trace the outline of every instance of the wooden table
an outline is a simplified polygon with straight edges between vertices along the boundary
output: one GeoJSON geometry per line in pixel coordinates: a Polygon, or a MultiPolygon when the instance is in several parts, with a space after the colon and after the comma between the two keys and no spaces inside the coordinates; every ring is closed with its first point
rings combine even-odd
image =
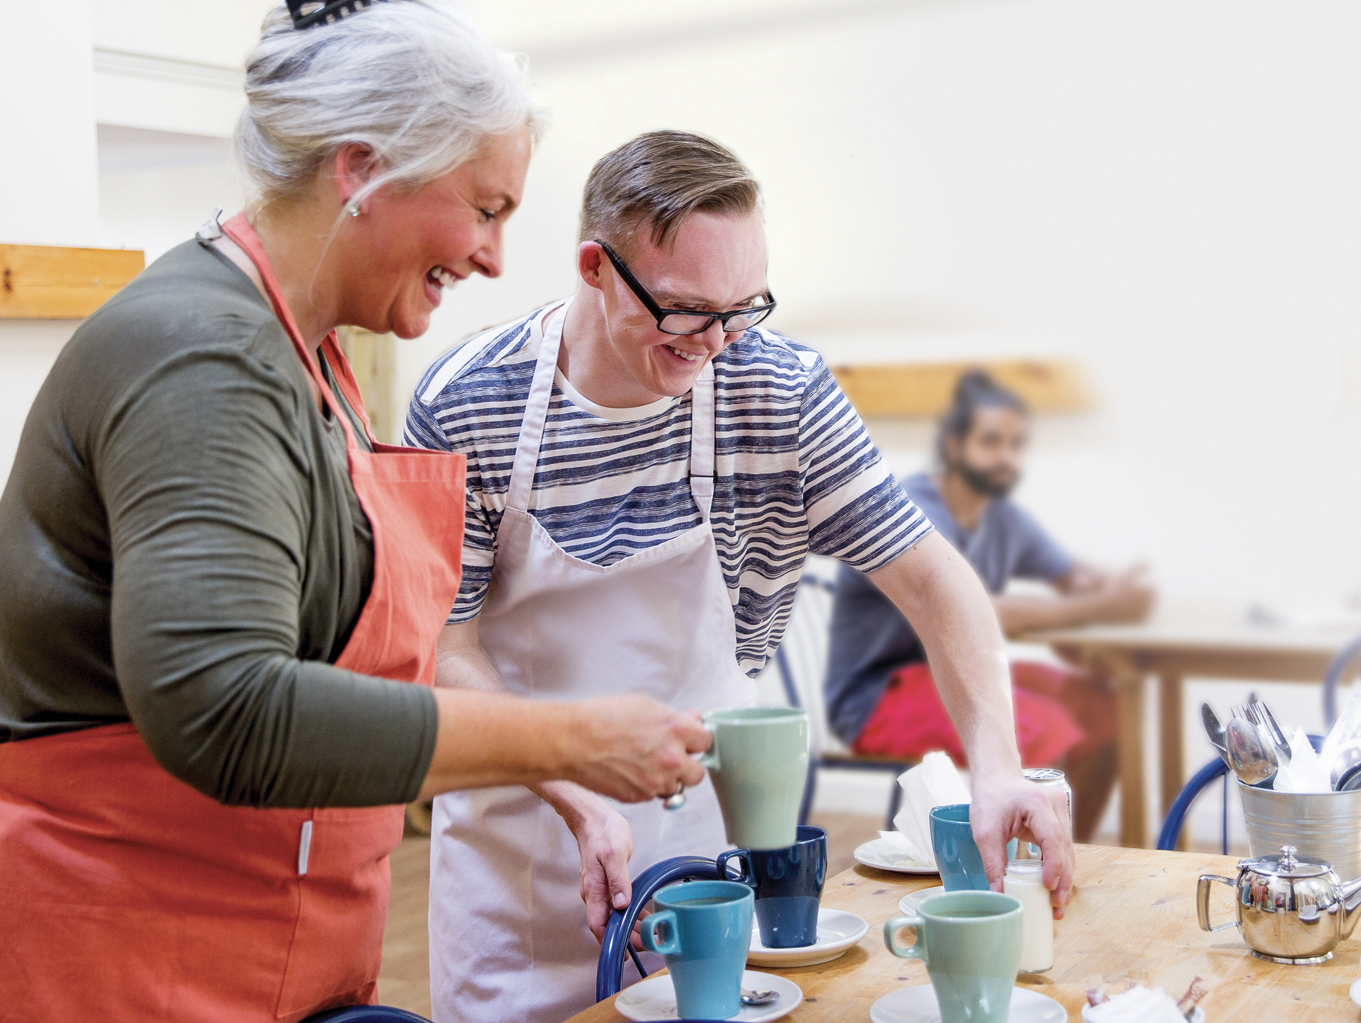
{"type": "MultiPolygon", "coordinates": [[[[1046,974],[1018,982],[1059,1001],[1068,1011],[1070,1021],[1079,1021],[1086,979],[1098,974],[1110,984],[1135,971],[1178,998],[1197,974],[1217,985],[1202,1002],[1209,1023],[1357,1020],[1358,1010],[1348,997],[1348,988],[1360,973],[1361,939],[1342,942],[1329,962],[1315,966],[1288,966],[1253,959],[1235,929],[1209,934],[1198,929],[1195,904],[1196,879],[1201,872],[1236,876],[1235,859],[1223,856],[1079,845],[1077,889],[1064,920],[1056,923],[1055,968],[1046,974]]],[[[922,963],[893,957],[883,945],[882,924],[899,913],[898,901],[907,892],[939,884],[939,878],[895,874],[858,866],[827,881],[822,905],[857,913],[871,924],[869,933],[843,957],[827,964],[784,970],[761,969],[793,979],[803,990],[805,1002],[786,1018],[793,1023],[864,1023],[874,1000],[900,987],[930,983],[922,963]]],[[[571,1018],[570,1023],[616,1023],[622,1019],[610,998],[571,1018]]],[[[1218,923],[1232,911],[1230,891],[1217,884],[1211,901],[1213,917],[1218,923]]]]}
{"type": "Polygon", "coordinates": [[[1093,626],[1031,633],[1017,638],[1019,642],[1046,644],[1066,662],[1112,679],[1117,688],[1119,725],[1118,749],[1121,796],[1120,841],[1124,846],[1145,847],[1151,844],[1147,824],[1148,816],[1143,767],[1144,733],[1144,679],[1151,675],[1158,679],[1158,736],[1160,772],[1160,820],[1175,799],[1187,777],[1183,754],[1183,681],[1186,677],[1320,683],[1333,656],[1355,634],[1347,630],[1252,626],[1244,623],[1244,618],[1217,621],[1207,615],[1164,612],[1157,621],[1133,626],[1093,626]]]}

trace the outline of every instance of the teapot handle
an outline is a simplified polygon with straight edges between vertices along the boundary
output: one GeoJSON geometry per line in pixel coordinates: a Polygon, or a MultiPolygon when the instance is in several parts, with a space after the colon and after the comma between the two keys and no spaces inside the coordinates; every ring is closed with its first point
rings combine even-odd
{"type": "Polygon", "coordinates": [[[1200,928],[1204,931],[1212,932],[1239,926],[1237,920],[1211,927],[1209,911],[1210,887],[1212,882],[1218,882],[1237,890],[1237,881],[1223,876],[1208,874],[1203,874],[1198,878],[1197,893],[1197,911],[1200,928]]]}

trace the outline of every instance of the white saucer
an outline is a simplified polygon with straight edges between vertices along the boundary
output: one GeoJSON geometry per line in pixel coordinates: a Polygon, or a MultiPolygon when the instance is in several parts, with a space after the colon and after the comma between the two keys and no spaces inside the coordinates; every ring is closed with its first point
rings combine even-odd
{"type": "Polygon", "coordinates": [[[788,948],[768,948],[762,944],[759,928],[754,921],[748,963],[755,966],[789,968],[819,964],[833,960],[844,954],[868,932],[868,923],[857,915],[843,911],[823,908],[818,911],[817,942],[812,945],[788,948]]]}
{"type": "Polygon", "coordinates": [[[911,874],[938,874],[937,868],[920,862],[902,857],[895,853],[887,841],[881,838],[864,843],[855,849],[854,858],[860,864],[882,870],[911,874]]]}
{"type": "MultiPolygon", "coordinates": [[[[941,1015],[933,987],[929,983],[897,990],[874,1001],[870,1009],[870,1023],[941,1023],[941,1015]]],[[[1008,1019],[1010,1023],[1067,1023],[1067,1011],[1055,1000],[1027,988],[1015,987],[1012,994],[1008,1019]]]]}
{"type": "Polygon", "coordinates": [[[1361,1007],[1361,978],[1357,979],[1349,988],[1349,994],[1353,1002],[1361,1007]]]}
{"type": "Polygon", "coordinates": [[[946,889],[942,886],[934,886],[909,893],[900,899],[898,906],[901,913],[908,914],[915,913],[917,908],[924,899],[931,896],[944,893],[946,889]]]}
{"type": "MultiPolygon", "coordinates": [[[[651,976],[623,990],[615,997],[614,1008],[618,1012],[633,1021],[673,1020],[678,1019],[676,998],[670,974],[651,976]]],[[[790,1013],[803,1002],[802,989],[792,981],[780,976],[748,970],[742,974],[742,986],[750,990],[776,990],[780,996],[775,1003],[757,1007],[743,1007],[737,1015],[729,1018],[740,1023],[766,1023],[780,1018],[790,1013]]]]}
{"type": "MultiPolygon", "coordinates": [[[[1196,1006],[1188,1020],[1187,1023],[1204,1023],[1206,1018],[1205,1013],[1202,1007],[1196,1006]]],[[[1082,1019],[1087,1022],[1090,1018],[1088,1012],[1092,1007],[1085,1004],[1082,1008],[1082,1019]]],[[[1357,984],[1361,984],[1361,980],[1359,980],[1353,986],[1354,989],[1357,984]]],[[[1353,994],[1353,1001],[1357,997],[1353,994]]]]}

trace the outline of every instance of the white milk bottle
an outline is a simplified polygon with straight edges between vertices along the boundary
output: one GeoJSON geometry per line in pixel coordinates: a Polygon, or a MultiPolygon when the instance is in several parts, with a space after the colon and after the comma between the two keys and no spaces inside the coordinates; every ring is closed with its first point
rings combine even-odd
{"type": "Polygon", "coordinates": [[[1053,963],[1053,922],[1049,891],[1042,883],[1042,860],[1022,859],[1009,861],[1004,879],[1004,893],[1017,899],[1021,904],[1023,911],[1022,947],[1019,965],[1019,972],[1036,973],[1051,970],[1053,963]]]}

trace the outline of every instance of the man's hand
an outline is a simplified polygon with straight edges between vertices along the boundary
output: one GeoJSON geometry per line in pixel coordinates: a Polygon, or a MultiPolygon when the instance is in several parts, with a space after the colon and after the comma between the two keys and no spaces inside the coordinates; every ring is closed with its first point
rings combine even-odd
{"type": "Polygon", "coordinates": [[[1002,773],[985,776],[975,773],[972,780],[971,829],[993,891],[1001,891],[1007,861],[1005,845],[1013,838],[1037,844],[1041,850],[1044,863],[1043,882],[1050,891],[1054,918],[1061,918],[1072,890],[1075,861],[1075,852],[1070,835],[1066,801],[1058,790],[1034,784],[1022,776],[1002,773]]]}
{"type": "Polygon", "coordinates": [[[1140,564],[1114,575],[1108,576],[1089,598],[1094,601],[1097,620],[1116,623],[1129,623],[1142,621],[1148,616],[1155,598],[1155,590],[1145,577],[1147,566],[1140,564]]]}
{"type": "MultiPolygon", "coordinates": [[[[626,819],[594,793],[570,782],[554,781],[531,786],[531,790],[548,802],[562,818],[578,843],[580,855],[580,893],[586,908],[589,928],[598,941],[602,940],[613,910],[623,910],[629,905],[632,895],[628,866],[634,846],[631,831],[626,819]]],[[[630,939],[635,949],[642,950],[638,927],[640,915],[630,939]]]]}
{"type": "Polygon", "coordinates": [[[623,816],[596,798],[596,807],[568,822],[579,847],[581,858],[581,897],[586,906],[588,925],[598,941],[602,941],[612,910],[626,908],[631,900],[631,886],[628,867],[633,848],[632,832],[623,816]]]}

